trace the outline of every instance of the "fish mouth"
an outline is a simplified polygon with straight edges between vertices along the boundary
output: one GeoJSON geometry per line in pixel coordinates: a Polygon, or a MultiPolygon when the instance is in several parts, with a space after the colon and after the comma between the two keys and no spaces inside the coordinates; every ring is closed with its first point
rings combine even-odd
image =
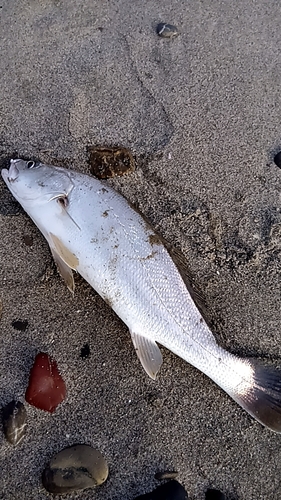
{"type": "Polygon", "coordinates": [[[3,178],[6,183],[8,182],[11,183],[15,181],[18,177],[19,175],[19,171],[16,165],[17,162],[21,160],[11,160],[9,170],[7,169],[2,169],[1,173],[3,178]]]}
{"type": "Polygon", "coordinates": [[[12,182],[16,180],[19,174],[19,171],[16,165],[16,163],[20,161],[21,160],[11,160],[10,163],[10,167],[8,173],[8,178],[9,182],[12,182]]]}
{"type": "Polygon", "coordinates": [[[2,169],[1,172],[2,177],[7,184],[8,178],[8,170],[6,169],[2,169]]]}

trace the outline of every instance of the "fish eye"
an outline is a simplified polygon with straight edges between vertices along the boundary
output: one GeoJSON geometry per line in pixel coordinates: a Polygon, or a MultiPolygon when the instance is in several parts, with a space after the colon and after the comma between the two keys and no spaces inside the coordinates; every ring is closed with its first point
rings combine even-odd
{"type": "Polygon", "coordinates": [[[34,168],[35,164],[35,162],[33,161],[28,161],[27,164],[27,168],[29,169],[34,168]]]}
{"type": "Polygon", "coordinates": [[[62,206],[65,208],[68,204],[68,200],[67,196],[61,196],[57,198],[57,202],[62,206]]]}

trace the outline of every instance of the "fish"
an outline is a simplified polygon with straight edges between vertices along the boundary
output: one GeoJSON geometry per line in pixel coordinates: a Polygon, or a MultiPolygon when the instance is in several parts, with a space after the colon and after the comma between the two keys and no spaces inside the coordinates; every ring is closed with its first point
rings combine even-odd
{"type": "Polygon", "coordinates": [[[58,270],[70,291],[74,292],[74,282],[73,271],[78,272],[96,291],[128,327],[136,353],[145,371],[154,380],[163,362],[159,343],[208,376],[247,412],[264,426],[275,432],[281,432],[281,371],[254,358],[239,357],[220,347],[211,330],[204,305],[197,292],[193,289],[188,273],[184,272],[181,259],[154,230],[144,217],[120,194],[103,181],[79,172],[30,160],[12,159],[9,168],[1,171],[2,177],[12,194],[35,223],[47,241],[58,270]]]}

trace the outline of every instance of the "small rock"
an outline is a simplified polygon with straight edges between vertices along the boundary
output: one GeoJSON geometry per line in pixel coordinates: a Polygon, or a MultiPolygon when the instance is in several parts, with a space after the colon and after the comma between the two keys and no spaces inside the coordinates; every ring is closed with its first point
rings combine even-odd
{"type": "Polygon", "coordinates": [[[85,359],[89,357],[90,355],[90,348],[88,343],[87,343],[81,348],[80,357],[83,359],[85,359]]]}
{"type": "Polygon", "coordinates": [[[100,179],[105,179],[110,178],[116,176],[121,176],[128,172],[132,172],[135,168],[134,160],[132,155],[128,148],[120,147],[99,147],[89,147],[88,150],[90,152],[90,156],[89,160],[90,168],[91,173],[100,179]]]}
{"type": "Polygon", "coordinates": [[[88,445],[77,444],[62,450],[52,458],[49,464],[45,469],[42,476],[43,485],[48,492],[53,493],[64,493],[82,490],[102,484],[108,478],[108,467],[107,463],[99,451],[94,449],[88,445]]]}
{"type": "Polygon", "coordinates": [[[66,393],[66,389],[65,384],[58,370],[56,361],[50,358],[48,354],[44,353],[39,353],[36,357],[32,368],[30,372],[29,383],[25,396],[26,401],[37,408],[51,413],[55,411],[56,407],[65,399],[66,393]]]}
{"type": "Polygon", "coordinates": [[[24,242],[26,245],[31,247],[33,244],[33,237],[27,234],[26,233],[23,237],[24,242]]]}
{"type": "Polygon", "coordinates": [[[187,493],[181,484],[174,480],[172,480],[162,485],[161,485],[151,492],[144,495],[139,496],[134,499],[136,500],[188,500],[188,495],[187,493]]]}
{"type": "Polygon", "coordinates": [[[17,402],[13,400],[5,406],[2,410],[2,418],[4,434],[7,440],[13,445],[17,445],[23,438],[25,434],[26,430],[26,420],[27,416],[25,407],[21,402],[17,402]]]}
{"type": "Polygon", "coordinates": [[[178,476],[178,472],[174,471],[165,471],[163,472],[157,472],[154,477],[155,477],[156,480],[163,480],[170,479],[174,479],[178,476]]]}
{"type": "Polygon", "coordinates": [[[280,168],[281,168],[281,151],[277,153],[274,157],[274,161],[276,165],[280,168]]]}
{"type": "Polygon", "coordinates": [[[157,33],[160,37],[167,38],[172,38],[178,35],[179,34],[178,31],[177,27],[170,24],[163,23],[159,23],[157,27],[157,33]]]}
{"type": "Polygon", "coordinates": [[[14,320],[13,322],[12,320],[12,325],[16,330],[20,331],[25,332],[28,326],[28,321],[26,320],[14,320]]]}
{"type": "Polygon", "coordinates": [[[224,494],[219,491],[220,490],[212,489],[208,489],[205,495],[205,500],[225,500],[225,498],[224,494]]]}

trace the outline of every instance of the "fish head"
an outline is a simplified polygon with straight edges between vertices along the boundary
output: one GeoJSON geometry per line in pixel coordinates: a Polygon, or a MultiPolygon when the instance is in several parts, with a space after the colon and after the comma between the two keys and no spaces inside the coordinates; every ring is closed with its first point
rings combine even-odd
{"type": "Polygon", "coordinates": [[[32,207],[36,205],[43,205],[58,199],[67,199],[74,186],[70,176],[66,170],[56,167],[46,165],[39,162],[27,161],[20,159],[11,159],[9,169],[2,169],[1,174],[10,191],[20,204],[25,208],[32,207]]]}

